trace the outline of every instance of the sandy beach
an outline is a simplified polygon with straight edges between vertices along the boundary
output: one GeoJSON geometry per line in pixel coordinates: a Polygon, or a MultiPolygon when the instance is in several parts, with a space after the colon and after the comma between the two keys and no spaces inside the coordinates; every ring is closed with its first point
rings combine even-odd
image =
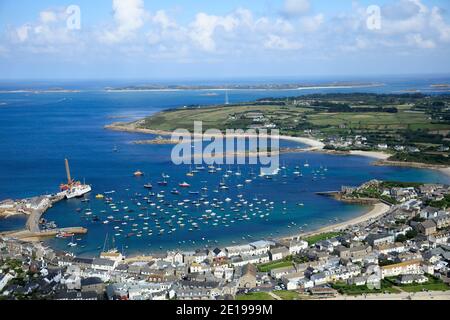
{"type": "Polygon", "coordinates": [[[391,156],[389,153],[378,151],[361,151],[354,150],[350,151],[351,156],[352,155],[356,155],[368,157],[380,160],[386,160],[391,156]]]}
{"type": "Polygon", "coordinates": [[[356,225],[373,220],[375,220],[387,213],[391,207],[383,203],[377,203],[372,206],[374,207],[366,213],[362,215],[346,221],[339,223],[323,227],[319,229],[299,234],[296,236],[284,237],[283,240],[289,240],[295,238],[302,238],[312,236],[329,232],[338,231],[344,230],[352,226],[356,225]]]}
{"type": "MultiPolygon", "coordinates": [[[[150,134],[164,136],[172,136],[172,132],[168,131],[148,129],[138,128],[133,123],[129,124],[121,123],[113,123],[113,124],[105,126],[105,128],[110,130],[127,132],[138,133],[150,134]]],[[[309,148],[302,150],[307,151],[322,150],[326,146],[322,142],[312,138],[308,137],[296,137],[290,136],[280,135],[277,137],[281,140],[298,142],[309,146],[309,148]]],[[[268,133],[267,135],[261,134],[257,135],[251,134],[227,134],[226,137],[229,138],[253,138],[258,137],[263,138],[267,138],[271,137],[268,133]]],[[[190,136],[193,138],[199,137],[208,138],[220,137],[219,135],[209,134],[186,134],[186,136],[190,136]]]]}

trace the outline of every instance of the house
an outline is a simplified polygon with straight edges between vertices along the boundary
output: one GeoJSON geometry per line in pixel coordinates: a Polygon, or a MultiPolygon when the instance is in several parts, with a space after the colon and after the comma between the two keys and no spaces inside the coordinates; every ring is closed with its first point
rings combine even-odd
{"type": "Polygon", "coordinates": [[[242,268],[238,283],[238,287],[241,288],[251,289],[256,287],[256,278],[257,268],[252,264],[248,264],[243,267],[242,268]]]}
{"type": "Polygon", "coordinates": [[[283,276],[282,275],[281,280],[286,287],[287,290],[294,290],[298,289],[300,280],[305,278],[304,272],[295,272],[283,276]]]}
{"type": "Polygon", "coordinates": [[[289,255],[290,253],[289,249],[283,246],[279,247],[272,248],[269,252],[269,256],[272,261],[281,260],[289,255]]]}
{"type": "Polygon", "coordinates": [[[308,247],[308,242],[307,242],[303,240],[291,240],[289,244],[289,253],[292,255],[300,253],[302,251],[307,249],[308,247]]]}
{"type": "Polygon", "coordinates": [[[72,263],[73,264],[77,265],[81,268],[87,268],[91,267],[94,259],[90,258],[86,258],[77,257],[73,258],[72,263]]]}
{"type": "Polygon", "coordinates": [[[422,284],[428,282],[429,280],[426,276],[422,275],[414,274],[410,274],[406,275],[402,275],[399,280],[397,280],[398,283],[402,285],[413,284],[413,283],[422,284]]]}
{"type": "Polygon", "coordinates": [[[386,255],[392,253],[401,253],[405,251],[406,249],[404,244],[399,242],[395,242],[397,243],[393,243],[381,245],[377,246],[376,248],[380,254],[384,254],[386,255]]]}
{"type": "Polygon", "coordinates": [[[432,235],[432,234],[436,233],[437,228],[436,224],[433,220],[429,219],[417,224],[416,229],[417,227],[417,231],[426,236],[432,235]]]}
{"type": "Polygon", "coordinates": [[[314,282],[306,278],[302,279],[301,278],[298,282],[298,289],[305,290],[309,289],[313,287],[314,287],[314,282]]]}
{"type": "Polygon", "coordinates": [[[238,256],[243,254],[246,255],[253,255],[254,253],[254,248],[248,244],[244,244],[246,245],[239,245],[227,247],[225,249],[226,252],[228,257],[238,256]]]}
{"type": "Polygon", "coordinates": [[[105,290],[106,286],[106,284],[99,278],[95,277],[91,277],[89,278],[81,279],[81,291],[84,292],[95,292],[99,295],[103,294],[105,290]]]}
{"type": "Polygon", "coordinates": [[[358,277],[354,277],[347,280],[349,281],[347,281],[349,285],[362,286],[366,285],[367,281],[367,277],[365,276],[356,276],[358,277]]]}
{"type": "Polygon", "coordinates": [[[444,213],[446,214],[442,214],[438,215],[435,219],[434,217],[433,220],[436,224],[437,229],[441,229],[450,226],[450,214],[444,213]]]}
{"type": "Polygon", "coordinates": [[[209,250],[205,249],[203,250],[196,250],[195,255],[194,253],[194,258],[195,262],[200,263],[201,263],[207,259],[209,254],[209,250]]]}
{"type": "Polygon", "coordinates": [[[106,259],[114,261],[118,263],[122,261],[124,258],[122,254],[120,252],[116,251],[110,251],[106,252],[101,252],[100,257],[102,259],[106,259]]]}
{"type": "Polygon", "coordinates": [[[420,211],[420,217],[425,219],[429,219],[432,218],[437,217],[439,210],[438,208],[430,207],[426,207],[420,211]]]}
{"type": "Polygon", "coordinates": [[[254,249],[254,253],[255,255],[259,255],[267,253],[270,249],[270,246],[274,244],[273,242],[262,240],[258,240],[260,241],[253,242],[249,244],[254,249]]]}
{"type": "Polygon", "coordinates": [[[421,260],[411,260],[413,261],[408,261],[390,265],[384,266],[381,267],[381,276],[383,280],[386,277],[396,276],[400,275],[409,274],[419,274],[423,273],[423,270],[421,264],[421,260]]]}
{"type": "Polygon", "coordinates": [[[193,273],[203,273],[210,272],[211,270],[211,268],[209,264],[205,262],[193,262],[190,266],[190,272],[193,273]]]}
{"type": "Polygon", "coordinates": [[[295,273],[297,271],[295,267],[293,266],[289,266],[285,267],[273,269],[270,272],[270,276],[275,279],[281,279],[281,277],[286,275],[289,274],[295,273]]]}
{"type": "Polygon", "coordinates": [[[449,239],[450,239],[450,232],[440,232],[433,234],[428,237],[429,242],[437,245],[438,244],[447,244],[449,239]]]}
{"type": "Polygon", "coordinates": [[[364,258],[371,252],[372,252],[372,247],[369,245],[359,245],[353,246],[349,248],[341,245],[339,245],[334,249],[335,253],[340,257],[338,258],[345,259],[360,260],[364,258]]]}
{"type": "Polygon", "coordinates": [[[113,271],[117,265],[117,262],[112,260],[100,258],[94,258],[92,262],[92,269],[97,270],[109,271],[113,271]]]}
{"type": "Polygon", "coordinates": [[[232,277],[234,273],[234,268],[230,266],[226,265],[219,265],[221,266],[216,266],[213,273],[215,277],[220,279],[223,278],[227,280],[230,280],[232,277]]]}
{"type": "Polygon", "coordinates": [[[317,286],[309,289],[309,291],[313,296],[321,298],[324,297],[334,297],[337,293],[338,292],[334,289],[327,287],[317,287],[317,286]]]}
{"type": "Polygon", "coordinates": [[[215,248],[212,252],[213,256],[216,258],[222,259],[227,257],[227,253],[223,250],[219,248],[215,248]]]}
{"type": "Polygon", "coordinates": [[[183,264],[184,262],[184,256],[182,252],[177,251],[175,252],[169,252],[168,254],[167,261],[173,264],[183,264]]]}
{"type": "Polygon", "coordinates": [[[394,243],[395,239],[394,235],[381,233],[383,234],[370,234],[366,237],[365,241],[369,243],[370,245],[375,246],[379,246],[385,244],[394,243]]]}
{"type": "Polygon", "coordinates": [[[422,269],[425,274],[428,274],[433,275],[434,273],[434,265],[430,263],[426,262],[423,262],[422,265],[422,269]]]}

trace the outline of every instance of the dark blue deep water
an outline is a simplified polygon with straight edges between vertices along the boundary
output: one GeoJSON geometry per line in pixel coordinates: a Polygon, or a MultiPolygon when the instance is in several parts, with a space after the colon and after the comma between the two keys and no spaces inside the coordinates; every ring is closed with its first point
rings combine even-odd
{"type": "MultiPolygon", "coordinates": [[[[406,168],[376,167],[370,165],[372,159],[356,156],[340,156],[311,153],[281,155],[281,162],[288,168],[272,180],[257,177],[250,183],[243,182],[250,177],[250,171],[258,172],[258,167],[240,166],[241,176],[236,176],[237,166],[230,167],[233,172],[226,181],[230,190],[215,192],[228,166],[215,174],[200,172],[194,178],[186,177],[189,166],[174,166],[170,159],[171,145],[134,145],[131,141],[152,138],[147,135],[115,132],[103,129],[104,125],[117,121],[130,121],[165,109],[193,104],[214,104],[224,102],[224,93],[219,91],[214,97],[202,91],[144,92],[110,93],[101,90],[106,84],[74,83],[65,86],[83,90],[71,93],[0,93],[0,200],[11,198],[15,199],[56,192],[60,183],[65,181],[64,158],[69,158],[73,176],[92,185],[94,191],[89,195],[90,203],[77,200],[62,201],[47,212],[45,218],[61,226],[83,226],[89,229],[88,235],[79,238],[77,247],[67,248],[69,240],[52,239],[47,242],[55,247],[86,255],[97,254],[103,245],[106,234],[115,239],[115,245],[129,254],[143,253],[164,249],[224,245],[234,242],[244,242],[259,238],[295,233],[334,222],[354,217],[368,208],[345,204],[314,194],[319,191],[337,190],[343,185],[357,185],[372,178],[404,181],[449,182],[449,178],[436,171],[406,168]],[[188,191],[178,188],[178,183],[184,181],[191,183],[190,191],[199,191],[206,185],[208,189],[200,206],[193,205],[202,195],[188,195],[188,191]],[[165,190],[165,198],[149,197],[150,203],[143,199],[149,192],[142,186],[148,182],[153,182],[155,194],[165,190]],[[115,212],[105,201],[95,199],[95,194],[113,191],[110,195],[119,211],[115,212]],[[158,187],[156,183],[163,173],[170,175],[168,187],[158,187]],[[146,173],[142,178],[132,177],[137,168],[146,173]],[[293,173],[299,165],[304,176],[296,177],[293,173]],[[176,187],[182,195],[173,195],[169,192],[176,187]],[[210,204],[224,202],[214,209],[210,204]],[[97,216],[100,221],[93,221],[93,216],[97,216]],[[115,145],[119,152],[112,152],[115,145]],[[306,161],[311,167],[303,167],[306,161]],[[200,219],[206,214],[209,219],[200,219]],[[196,229],[191,223],[199,224],[196,229]],[[181,220],[186,227],[180,227],[181,220]]],[[[282,91],[231,91],[228,96],[231,102],[249,101],[270,96],[300,95],[315,92],[348,92],[353,90],[322,90],[282,91]]],[[[428,88],[432,80],[406,81],[399,79],[383,87],[357,90],[375,92],[395,92],[412,89],[428,88]]],[[[25,217],[15,217],[0,221],[0,231],[24,227],[25,217]]],[[[34,87],[38,84],[0,84],[0,91],[34,87]]],[[[281,145],[293,145],[285,142],[281,145]]]]}

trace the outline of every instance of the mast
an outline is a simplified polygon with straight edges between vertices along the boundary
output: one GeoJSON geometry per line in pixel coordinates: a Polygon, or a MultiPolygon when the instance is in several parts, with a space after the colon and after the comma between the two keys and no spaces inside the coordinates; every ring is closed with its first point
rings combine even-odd
{"type": "Polygon", "coordinates": [[[229,105],[228,88],[227,90],[226,88],[225,93],[225,105],[229,105]]]}
{"type": "Polygon", "coordinates": [[[68,184],[71,184],[72,182],[70,171],[69,163],[67,157],[65,160],[65,165],[66,173],[68,181],[68,184]]]}
{"type": "Polygon", "coordinates": [[[103,249],[103,252],[106,252],[106,249],[108,237],[108,232],[105,237],[103,249]]]}

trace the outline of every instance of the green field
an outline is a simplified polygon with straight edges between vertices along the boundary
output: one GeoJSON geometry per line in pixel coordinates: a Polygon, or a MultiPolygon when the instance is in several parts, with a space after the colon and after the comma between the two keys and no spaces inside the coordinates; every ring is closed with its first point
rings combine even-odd
{"type": "Polygon", "coordinates": [[[258,101],[232,105],[190,106],[161,112],[134,123],[133,128],[169,131],[180,129],[186,129],[192,132],[195,121],[202,121],[203,130],[216,129],[223,131],[227,129],[242,129],[270,127],[274,125],[282,135],[303,136],[307,132],[317,139],[324,139],[327,149],[345,151],[351,149],[376,150],[379,144],[386,143],[390,148],[388,152],[394,155],[391,160],[395,161],[450,165],[450,153],[443,147],[450,147],[450,98],[446,96],[404,95],[344,94],[307,95],[302,97],[280,98],[267,98],[262,101],[258,101]],[[363,146],[358,144],[343,146],[329,138],[348,139],[353,140],[357,135],[365,138],[363,146]],[[414,153],[410,147],[418,147],[421,151],[414,153]],[[406,152],[400,151],[396,146],[402,146],[406,152]]]}
{"type": "Polygon", "coordinates": [[[244,294],[242,295],[238,295],[236,296],[236,300],[249,300],[253,301],[258,300],[275,300],[274,298],[267,293],[265,292],[253,292],[251,293],[244,294]]]}
{"type": "Polygon", "coordinates": [[[318,127],[324,132],[336,132],[345,131],[349,129],[369,131],[428,130],[437,131],[450,129],[450,125],[431,121],[429,115],[424,112],[412,112],[411,105],[397,105],[398,113],[376,112],[356,112],[352,113],[344,112],[337,113],[323,112],[313,108],[300,107],[293,105],[260,105],[256,104],[249,104],[225,106],[221,105],[204,107],[192,107],[166,111],[154,115],[145,119],[141,127],[150,129],[171,131],[180,128],[192,130],[194,121],[203,121],[204,128],[231,129],[244,129],[253,123],[251,119],[246,118],[246,112],[261,112],[268,121],[276,124],[282,130],[292,133],[301,133],[294,130],[301,122],[313,127],[318,127]]]}
{"type": "Polygon", "coordinates": [[[292,291],[280,290],[278,291],[274,291],[273,293],[278,296],[284,300],[300,300],[299,293],[296,291],[292,291]]]}
{"type": "Polygon", "coordinates": [[[394,287],[392,283],[383,279],[381,283],[381,290],[374,289],[370,289],[364,285],[363,286],[349,285],[343,282],[338,282],[332,285],[332,287],[342,294],[349,295],[362,295],[367,294],[386,293],[390,293],[394,294],[396,293],[400,293],[401,291],[394,287]]]}
{"type": "Polygon", "coordinates": [[[421,284],[414,284],[400,285],[396,284],[395,280],[397,280],[395,278],[391,278],[385,279],[388,281],[392,284],[394,284],[402,290],[404,291],[414,293],[412,292],[431,291],[446,291],[450,290],[450,286],[445,283],[440,279],[431,276],[427,276],[429,280],[427,283],[421,284]]]}
{"type": "Polygon", "coordinates": [[[290,261],[274,261],[276,262],[271,262],[263,264],[258,265],[257,267],[259,272],[269,272],[274,269],[292,266],[294,264],[290,261]]]}
{"type": "Polygon", "coordinates": [[[293,117],[297,117],[305,111],[299,108],[264,105],[265,106],[251,105],[241,105],[237,106],[216,106],[208,107],[186,108],[161,112],[145,119],[144,124],[140,127],[157,130],[165,130],[170,131],[181,128],[192,131],[194,121],[202,121],[204,130],[212,128],[221,130],[230,129],[245,129],[252,124],[252,120],[241,117],[245,119],[239,119],[240,115],[244,115],[249,112],[262,112],[265,116],[269,118],[273,117],[281,120],[285,120],[293,117]],[[238,115],[238,119],[232,119],[234,115],[238,115]]]}
{"type": "Polygon", "coordinates": [[[308,242],[309,245],[312,245],[318,242],[323,240],[327,240],[338,236],[342,235],[342,232],[327,232],[329,233],[324,233],[308,237],[307,236],[304,240],[308,242]]]}

